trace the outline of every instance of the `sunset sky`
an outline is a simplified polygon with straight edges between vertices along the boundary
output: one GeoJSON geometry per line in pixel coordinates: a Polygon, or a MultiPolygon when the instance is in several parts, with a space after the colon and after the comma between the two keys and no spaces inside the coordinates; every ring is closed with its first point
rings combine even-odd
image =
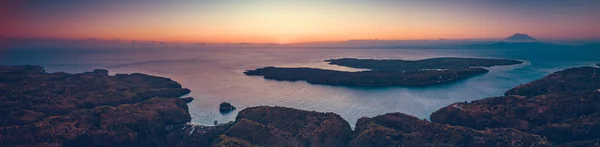
{"type": "Polygon", "coordinates": [[[334,41],[352,39],[377,39],[394,40],[484,38],[502,38],[518,32],[544,39],[600,39],[600,0],[500,0],[496,1],[480,0],[430,0],[426,1],[408,0],[404,1],[396,0],[363,1],[353,0],[238,0],[156,1],[151,0],[137,1],[97,0],[25,0],[23,1],[1,2],[0,20],[4,25],[0,30],[5,36],[16,37],[59,38],[92,38],[107,39],[226,43],[224,42],[286,43],[324,41],[334,41]]]}

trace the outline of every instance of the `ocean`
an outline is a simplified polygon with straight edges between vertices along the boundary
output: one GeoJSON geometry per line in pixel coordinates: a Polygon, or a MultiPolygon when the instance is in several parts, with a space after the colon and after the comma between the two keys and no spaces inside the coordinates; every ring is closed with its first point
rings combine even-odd
{"type": "Polygon", "coordinates": [[[194,101],[188,104],[193,124],[212,125],[215,120],[221,123],[234,120],[238,111],[247,107],[260,106],[282,106],[312,111],[338,113],[353,126],[360,117],[371,117],[392,112],[401,112],[424,119],[429,119],[429,115],[440,108],[456,102],[472,101],[488,97],[500,96],[512,87],[541,78],[549,73],[572,67],[583,66],[592,66],[596,63],[600,63],[600,50],[580,49],[414,49],[342,49],[296,48],[292,49],[280,48],[219,48],[165,45],[159,46],[116,47],[82,46],[36,46],[12,46],[0,50],[0,65],[17,65],[28,64],[45,66],[48,72],[60,72],[78,73],[99,68],[108,69],[110,74],[123,73],[143,73],[171,78],[192,91],[188,96],[195,97],[194,101]],[[422,87],[401,87],[373,88],[314,85],[302,81],[293,82],[266,80],[261,77],[244,75],[243,71],[267,66],[290,67],[309,67],[351,71],[363,70],[326,64],[325,59],[348,58],[399,59],[412,60],[439,57],[461,57],[502,58],[522,60],[525,64],[517,65],[490,67],[490,73],[447,84],[422,87]],[[228,102],[237,107],[236,111],[226,114],[219,113],[218,107],[221,102],[228,102]]]}

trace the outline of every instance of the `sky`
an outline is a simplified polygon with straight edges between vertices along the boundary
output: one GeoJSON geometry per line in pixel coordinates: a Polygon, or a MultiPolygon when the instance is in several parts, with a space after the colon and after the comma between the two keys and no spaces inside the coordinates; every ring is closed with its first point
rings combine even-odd
{"type": "Polygon", "coordinates": [[[178,1],[133,0],[129,1],[108,0],[5,0],[0,3],[0,32],[6,37],[59,38],[87,38],[133,40],[144,40],[217,43],[287,43],[337,41],[355,39],[406,40],[438,39],[487,38],[503,38],[516,33],[526,33],[536,38],[545,39],[600,39],[600,0],[476,0],[430,0],[426,1],[408,0],[371,0],[367,1],[349,0],[213,0],[178,1]]]}

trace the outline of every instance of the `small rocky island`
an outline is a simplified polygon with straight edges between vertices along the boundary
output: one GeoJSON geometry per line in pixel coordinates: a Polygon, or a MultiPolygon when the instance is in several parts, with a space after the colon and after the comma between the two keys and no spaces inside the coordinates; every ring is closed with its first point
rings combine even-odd
{"type": "Polygon", "coordinates": [[[285,81],[305,81],[312,84],[347,86],[381,87],[394,86],[425,86],[446,83],[470,77],[487,73],[488,70],[480,67],[489,67],[503,65],[512,65],[524,63],[522,61],[503,59],[487,59],[465,58],[435,58],[412,61],[402,60],[383,60],[363,59],[344,58],[340,59],[325,60],[331,64],[356,68],[371,69],[367,71],[351,72],[330,70],[311,68],[292,68],[266,67],[253,70],[249,70],[243,73],[250,76],[262,76],[266,79],[285,81]]]}
{"type": "Polygon", "coordinates": [[[505,96],[487,98],[471,102],[459,102],[440,109],[431,115],[432,122],[401,113],[390,113],[370,118],[364,117],[359,119],[352,130],[349,123],[336,114],[299,110],[293,108],[262,106],[247,108],[239,112],[234,122],[226,123],[215,126],[204,126],[188,124],[191,118],[186,103],[180,97],[191,92],[170,79],[141,74],[118,74],[110,77],[105,70],[97,70],[80,74],[56,73],[46,73],[41,66],[0,66],[0,146],[295,146],[348,146],[352,147],[373,146],[597,146],[600,142],[600,81],[600,68],[590,67],[577,67],[553,73],[539,80],[518,86],[506,92],[505,96]]]}
{"type": "Polygon", "coordinates": [[[232,104],[225,102],[224,102],[219,105],[219,109],[220,113],[225,114],[223,113],[228,113],[236,109],[232,104]]]}

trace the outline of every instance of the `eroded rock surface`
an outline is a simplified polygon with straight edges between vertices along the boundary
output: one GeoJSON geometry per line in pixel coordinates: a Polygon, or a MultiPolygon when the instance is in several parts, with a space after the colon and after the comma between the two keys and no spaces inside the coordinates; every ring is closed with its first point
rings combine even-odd
{"type": "Polygon", "coordinates": [[[362,147],[376,147],[415,146],[549,146],[550,142],[540,136],[521,132],[517,130],[504,128],[498,129],[476,130],[465,127],[448,125],[435,123],[419,119],[415,117],[400,113],[390,113],[372,118],[362,117],[357,123],[355,131],[355,136],[349,146],[362,147]]]}
{"type": "Polygon", "coordinates": [[[266,146],[327,146],[331,147],[340,146],[346,146],[351,136],[352,132],[350,125],[338,115],[333,113],[325,113],[310,111],[306,111],[282,107],[259,106],[245,109],[240,111],[233,126],[222,135],[214,144],[218,146],[247,146],[251,145],[266,146]]]}
{"type": "Polygon", "coordinates": [[[107,70],[96,70],[79,74],[55,73],[45,73],[43,67],[35,66],[0,66],[0,119],[0,146],[164,146],[181,144],[183,136],[182,129],[191,120],[186,103],[178,97],[191,92],[170,79],[140,74],[119,74],[115,76],[109,76],[107,70]]]}
{"type": "Polygon", "coordinates": [[[506,92],[506,96],[488,98],[467,103],[456,103],[446,107],[442,108],[431,115],[432,121],[441,123],[471,127],[476,129],[495,128],[514,128],[523,131],[541,135],[556,143],[575,144],[582,144],[589,143],[589,145],[597,144],[600,137],[600,115],[599,111],[600,109],[600,69],[591,67],[577,67],[553,73],[539,80],[518,86],[506,92]]]}
{"type": "Polygon", "coordinates": [[[318,69],[312,68],[290,68],[266,67],[253,70],[249,70],[243,73],[250,76],[262,76],[266,79],[285,81],[306,81],[312,84],[330,85],[349,86],[383,87],[390,86],[425,86],[446,83],[463,79],[477,75],[486,74],[488,70],[481,68],[470,68],[447,70],[431,70],[409,71],[386,70],[351,72],[318,69]]]}

